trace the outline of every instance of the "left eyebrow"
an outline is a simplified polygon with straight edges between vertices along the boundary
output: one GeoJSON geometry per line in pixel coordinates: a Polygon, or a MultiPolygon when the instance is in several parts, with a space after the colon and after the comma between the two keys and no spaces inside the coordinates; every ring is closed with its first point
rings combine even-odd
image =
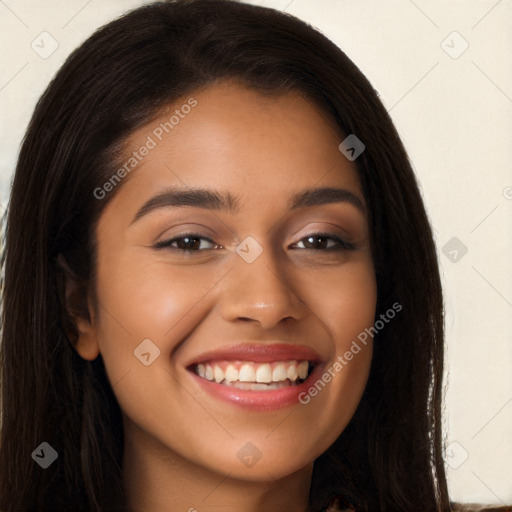
{"type": "MultiPolygon", "coordinates": [[[[192,189],[169,189],[148,200],[137,212],[131,224],[158,208],[191,206],[205,209],[220,210],[224,209],[234,214],[239,212],[239,199],[228,192],[222,192],[201,188],[192,189]]],[[[361,213],[365,214],[366,210],[364,203],[357,195],[347,189],[332,187],[324,187],[322,188],[310,189],[294,194],[289,203],[289,209],[294,210],[300,208],[332,203],[346,202],[356,207],[361,213]]]]}
{"type": "Polygon", "coordinates": [[[362,200],[352,192],[346,189],[333,187],[324,187],[304,191],[297,194],[292,198],[291,202],[290,211],[299,208],[319,205],[340,202],[347,202],[359,209],[361,213],[366,214],[366,208],[362,200]]]}

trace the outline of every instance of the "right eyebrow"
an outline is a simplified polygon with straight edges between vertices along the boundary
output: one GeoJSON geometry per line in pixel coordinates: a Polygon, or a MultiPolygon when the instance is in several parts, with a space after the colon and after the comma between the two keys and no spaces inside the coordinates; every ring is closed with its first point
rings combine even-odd
{"type": "Polygon", "coordinates": [[[198,188],[196,189],[168,189],[148,200],[137,212],[132,222],[132,224],[155,209],[172,206],[174,207],[189,206],[217,210],[225,209],[236,214],[239,210],[239,204],[236,198],[228,192],[222,193],[208,189],[198,188]]]}

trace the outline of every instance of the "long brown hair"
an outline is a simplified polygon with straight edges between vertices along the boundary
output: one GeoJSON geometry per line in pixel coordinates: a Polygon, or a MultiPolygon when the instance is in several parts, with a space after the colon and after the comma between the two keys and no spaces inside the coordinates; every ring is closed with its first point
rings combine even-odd
{"type": "Polygon", "coordinates": [[[101,212],[116,191],[99,201],[93,191],[113,175],[127,135],[156,115],[162,107],[218,79],[234,78],[266,95],[298,90],[333,119],[344,134],[355,134],[367,147],[356,163],[369,211],[370,233],[378,287],[377,317],[397,302],[403,307],[398,318],[376,334],[369,382],[355,416],[336,442],[315,462],[310,497],[311,511],[324,508],[332,495],[341,494],[359,510],[389,512],[418,510],[429,512],[450,510],[442,453],[441,412],[443,359],[443,304],[436,254],[431,230],[411,166],[393,123],[368,80],[342,51],[320,33],[298,19],[275,10],[226,0],[186,0],[153,3],[131,12],[101,28],[72,53],[39,100],[23,143],[13,183],[8,216],[0,362],[1,367],[0,506],[1,511],[114,511],[125,507],[121,473],[123,437],[119,408],[107,378],[100,355],[93,363],[82,359],[74,351],[68,335],[74,328],[63,305],[62,276],[68,274],[84,289],[94,284],[96,260],[95,227],[101,212]],[[45,471],[33,462],[31,452],[44,440],[58,452],[58,460],[45,471]]]}

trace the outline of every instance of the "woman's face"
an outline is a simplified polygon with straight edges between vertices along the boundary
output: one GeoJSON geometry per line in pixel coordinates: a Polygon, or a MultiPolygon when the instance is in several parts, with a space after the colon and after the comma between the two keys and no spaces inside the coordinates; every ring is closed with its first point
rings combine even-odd
{"type": "Polygon", "coordinates": [[[343,138],[321,112],[295,92],[271,98],[232,82],[220,82],[183,99],[154,121],[132,134],[126,154],[126,174],[97,224],[98,261],[96,286],[97,316],[90,302],[91,323],[82,324],[78,350],[91,359],[99,350],[123,414],[126,441],[162,458],[178,456],[193,465],[242,479],[263,480],[282,477],[307,466],[334,442],[354,414],[367,381],[372,351],[371,338],[363,345],[357,336],[373,325],[376,305],[376,284],[370,249],[365,202],[354,164],[337,149],[343,138]],[[297,378],[312,370],[305,382],[297,378]]]}

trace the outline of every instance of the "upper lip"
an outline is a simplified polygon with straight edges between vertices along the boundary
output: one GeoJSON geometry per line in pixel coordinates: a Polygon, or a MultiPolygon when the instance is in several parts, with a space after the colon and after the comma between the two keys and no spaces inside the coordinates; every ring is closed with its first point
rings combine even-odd
{"type": "Polygon", "coordinates": [[[279,343],[268,343],[264,344],[254,343],[247,343],[229,346],[220,349],[209,351],[198,356],[186,366],[193,365],[213,360],[224,361],[233,361],[268,362],[298,360],[307,360],[313,362],[323,361],[321,357],[313,348],[302,345],[279,343]]]}

